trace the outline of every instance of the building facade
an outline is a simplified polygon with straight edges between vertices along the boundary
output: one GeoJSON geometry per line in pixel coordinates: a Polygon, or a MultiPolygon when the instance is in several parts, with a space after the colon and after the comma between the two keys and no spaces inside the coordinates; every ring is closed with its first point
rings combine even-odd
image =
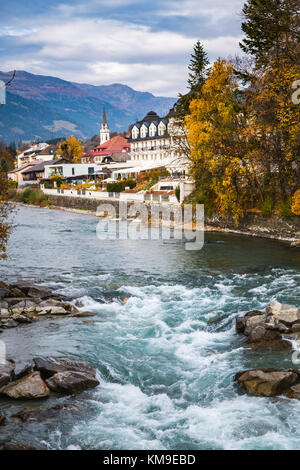
{"type": "Polygon", "coordinates": [[[17,162],[18,168],[28,163],[40,161],[48,161],[54,158],[57,152],[57,148],[53,145],[50,145],[46,143],[40,143],[31,147],[20,154],[19,154],[17,158],[17,162]]]}
{"type": "Polygon", "coordinates": [[[131,125],[129,129],[130,137],[128,141],[131,145],[131,160],[133,160],[147,164],[152,163],[159,164],[177,172],[184,173],[186,168],[187,160],[182,151],[180,145],[180,141],[184,139],[184,135],[179,135],[179,132],[174,115],[174,111],[172,108],[166,117],[159,117],[155,112],[151,111],[141,120],[131,125]]]}

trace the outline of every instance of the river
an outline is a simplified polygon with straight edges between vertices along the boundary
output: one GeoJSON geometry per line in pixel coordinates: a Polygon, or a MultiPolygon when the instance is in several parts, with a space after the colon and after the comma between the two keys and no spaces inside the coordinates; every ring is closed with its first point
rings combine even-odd
{"type": "Polygon", "coordinates": [[[98,240],[96,234],[97,218],[53,210],[21,207],[15,217],[15,229],[9,244],[9,260],[0,262],[0,277],[5,280],[25,279],[48,286],[63,294],[83,301],[86,309],[97,314],[91,319],[57,318],[4,331],[0,336],[6,344],[8,355],[16,359],[19,368],[36,355],[68,355],[92,362],[99,370],[100,386],[75,398],[65,397],[22,403],[1,399],[0,411],[10,415],[26,406],[49,406],[55,403],[76,403],[80,409],[79,415],[66,417],[60,422],[9,425],[0,431],[0,441],[11,439],[52,449],[300,449],[300,402],[282,397],[270,398],[250,397],[242,393],[233,382],[233,375],[240,370],[259,367],[293,367],[290,353],[253,352],[242,347],[244,339],[235,333],[235,317],[252,309],[264,309],[271,299],[300,306],[300,252],[276,241],[218,233],[207,233],[202,251],[185,251],[183,242],[176,240],[98,240]]]}

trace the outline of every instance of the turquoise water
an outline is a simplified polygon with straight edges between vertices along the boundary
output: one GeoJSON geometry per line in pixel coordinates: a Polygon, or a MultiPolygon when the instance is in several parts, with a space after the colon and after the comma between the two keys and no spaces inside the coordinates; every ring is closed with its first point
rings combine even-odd
{"type": "Polygon", "coordinates": [[[21,208],[16,216],[16,227],[9,246],[10,260],[0,263],[0,277],[9,281],[21,278],[49,286],[84,303],[84,309],[96,312],[92,325],[83,319],[53,319],[3,332],[0,338],[6,342],[8,354],[16,359],[19,368],[36,355],[71,355],[91,362],[98,368],[101,386],[74,399],[69,397],[53,398],[35,403],[17,403],[1,399],[0,410],[8,415],[27,406],[48,406],[58,402],[76,402],[80,415],[70,416],[59,422],[21,425],[14,422],[0,430],[0,442],[9,438],[53,449],[300,449],[300,402],[280,397],[271,399],[250,397],[241,393],[233,382],[233,374],[242,369],[260,367],[293,367],[290,353],[257,353],[243,348],[243,338],[235,334],[235,317],[252,309],[263,309],[272,299],[300,306],[300,253],[280,242],[222,234],[207,234],[202,251],[187,252],[180,241],[110,241],[99,241],[96,236],[97,219],[93,217],[43,209],[21,208]]]}

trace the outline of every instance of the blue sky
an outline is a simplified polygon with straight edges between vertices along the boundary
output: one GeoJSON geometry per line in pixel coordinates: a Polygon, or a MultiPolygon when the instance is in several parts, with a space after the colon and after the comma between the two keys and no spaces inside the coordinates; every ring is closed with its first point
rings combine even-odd
{"type": "Polygon", "coordinates": [[[9,0],[0,6],[0,70],[7,71],[14,69],[25,70],[33,73],[56,76],[68,80],[93,84],[124,83],[138,90],[165,96],[177,96],[178,92],[184,92],[187,78],[187,67],[194,44],[198,38],[203,42],[211,61],[219,57],[227,58],[240,52],[238,45],[242,35],[240,27],[241,19],[241,10],[245,0],[86,0],[64,1],[26,0],[9,0]]]}

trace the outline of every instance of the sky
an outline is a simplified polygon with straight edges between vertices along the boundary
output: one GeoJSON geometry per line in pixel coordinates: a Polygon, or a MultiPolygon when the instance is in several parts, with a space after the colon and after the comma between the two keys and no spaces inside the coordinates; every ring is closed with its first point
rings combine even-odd
{"type": "Polygon", "coordinates": [[[0,70],[5,72],[16,69],[43,75],[49,75],[76,82],[103,85],[122,83],[140,91],[147,91],[159,96],[167,96],[176,97],[179,92],[185,92],[188,73],[187,68],[194,45],[198,39],[202,42],[212,62],[219,57],[228,58],[240,53],[238,44],[242,36],[241,29],[241,11],[245,0],[66,0],[21,0],[0,0],[0,70]]]}

